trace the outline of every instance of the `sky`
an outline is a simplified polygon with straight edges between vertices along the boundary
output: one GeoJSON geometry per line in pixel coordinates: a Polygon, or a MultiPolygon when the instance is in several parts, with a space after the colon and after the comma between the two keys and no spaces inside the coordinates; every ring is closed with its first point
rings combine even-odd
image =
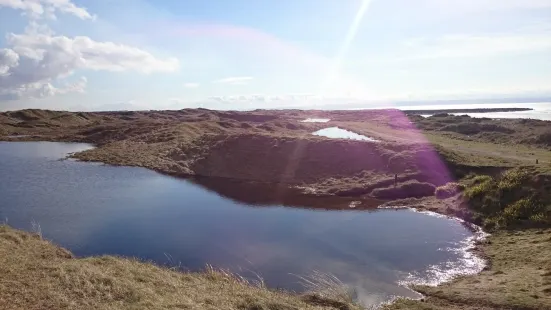
{"type": "Polygon", "coordinates": [[[327,105],[358,103],[375,104],[400,100],[427,100],[551,95],[551,0],[192,0],[0,0],[0,110],[31,108],[90,111],[96,110],[173,109],[196,107],[216,109],[241,109],[295,107],[320,107],[327,105]]]}

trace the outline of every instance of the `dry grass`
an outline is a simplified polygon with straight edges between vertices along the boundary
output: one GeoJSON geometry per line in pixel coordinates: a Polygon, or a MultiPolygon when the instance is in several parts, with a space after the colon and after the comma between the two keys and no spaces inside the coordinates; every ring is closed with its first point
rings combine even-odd
{"type": "MultiPolygon", "coordinates": [[[[41,140],[87,142],[97,145],[96,149],[77,154],[76,158],[119,165],[140,166],[175,175],[204,175],[297,185],[315,194],[326,193],[347,196],[367,196],[377,189],[392,186],[396,172],[400,182],[425,182],[439,187],[438,176],[430,174],[434,167],[422,166],[427,153],[436,150],[456,177],[463,178],[470,173],[496,175],[511,167],[533,165],[535,173],[551,171],[551,152],[549,148],[549,122],[524,120],[485,120],[448,116],[425,119],[415,116],[407,118],[400,111],[280,111],[220,112],[201,109],[176,111],[77,113],[35,110],[0,113],[0,140],[41,140]],[[310,133],[322,128],[336,126],[377,138],[383,143],[368,143],[311,137],[310,133]],[[330,118],[330,123],[300,123],[304,118],[330,118]],[[16,139],[10,135],[26,135],[16,139]]],[[[332,308],[346,309],[351,306],[344,301],[336,301],[321,294],[300,297],[252,286],[229,274],[211,271],[205,273],[185,274],[132,260],[111,257],[74,259],[67,252],[37,238],[3,227],[0,232],[0,308],[13,309],[271,309],[332,308]]],[[[514,232],[499,231],[481,249],[490,259],[492,266],[480,275],[462,278],[435,288],[423,287],[416,288],[427,296],[424,302],[399,300],[388,309],[551,309],[551,229],[514,232]]],[[[453,215],[472,221],[483,221],[473,217],[473,210],[460,195],[441,201],[435,197],[413,198],[392,202],[387,205],[407,205],[453,215]]],[[[330,278],[318,277],[317,287],[336,283],[330,278]]]]}
{"type": "Polygon", "coordinates": [[[378,188],[372,191],[372,195],[375,197],[385,199],[402,199],[412,197],[416,198],[429,196],[433,196],[435,192],[435,186],[429,183],[413,181],[409,181],[407,182],[398,184],[394,187],[378,188]]]}
{"type": "Polygon", "coordinates": [[[345,301],[349,303],[353,303],[355,296],[355,292],[342,282],[335,276],[331,274],[324,273],[320,271],[314,270],[310,276],[299,276],[302,284],[312,293],[326,298],[338,300],[345,301]]]}
{"type": "Polygon", "coordinates": [[[0,226],[0,309],[196,309],[246,309],[255,310],[262,309],[279,310],[302,309],[356,309],[353,305],[347,302],[313,294],[300,296],[278,291],[271,291],[257,285],[253,285],[230,273],[207,268],[203,273],[184,273],[131,259],[106,256],[76,259],[67,251],[43,240],[38,236],[12,229],[6,226],[0,226]]]}
{"type": "Polygon", "coordinates": [[[186,109],[177,111],[147,111],[74,113],[61,111],[29,110],[0,113],[0,140],[39,140],[89,142],[99,147],[74,155],[79,160],[104,162],[109,164],[144,167],[172,175],[183,176],[195,175],[233,178],[266,182],[299,184],[322,193],[349,193],[356,196],[369,194],[376,186],[387,187],[392,184],[379,184],[398,173],[400,177],[416,173],[424,173],[426,178],[418,181],[440,186],[431,175],[433,168],[420,166],[432,142],[449,163],[462,166],[467,173],[474,167],[511,167],[520,164],[534,164],[538,158],[540,169],[551,169],[551,151],[535,147],[544,145],[528,139],[534,128],[545,134],[546,122],[532,121],[491,121],[480,122],[476,119],[445,117],[425,119],[415,116],[407,116],[396,110],[334,111],[302,111],[298,110],[234,112],[223,112],[200,109],[186,109]],[[379,139],[384,143],[371,143],[329,139],[311,136],[312,131],[336,126],[379,139]],[[502,133],[501,127],[513,130],[518,143],[515,147],[490,142],[487,133],[502,133]],[[476,127],[479,133],[470,137],[459,133],[439,130],[448,123],[476,127]],[[311,117],[332,119],[329,123],[304,123],[299,121],[311,117]],[[418,131],[416,126],[423,128],[426,132],[418,131]],[[326,183],[331,178],[331,184],[326,183]]]}
{"type": "Polygon", "coordinates": [[[488,269],[477,275],[458,278],[451,282],[435,287],[416,287],[416,289],[426,296],[423,301],[399,300],[395,303],[386,307],[385,310],[409,309],[413,310],[422,309],[442,309],[485,310],[510,309],[539,310],[551,309],[551,229],[541,229],[510,232],[500,232],[493,235],[480,247],[491,263],[488,269]]]}
{"type": "Polygon", "coordinates": [[[453,182],[450,182],[445,185],[436,188],[435,195],[438,199],[445,199],[450,198],[462,192],[465,188],[466,187],[462,184],[457,183],[453,182]]]}

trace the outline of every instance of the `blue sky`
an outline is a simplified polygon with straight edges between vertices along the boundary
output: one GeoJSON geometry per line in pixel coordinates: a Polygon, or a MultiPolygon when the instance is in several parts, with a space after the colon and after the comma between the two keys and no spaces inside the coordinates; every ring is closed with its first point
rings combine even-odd
{"type": "Polygon", "coordinates": [[[216,1],[184,0],[0,0],[0,110],[34,107],[41,108],[80,110],[117,109],[172,109],[198,106],[219,109],[240,109],[303,106],[315,107],[330,104],[401,100],[408,99],[420,100],[510,96],[551,95],[551,0],[341,0],[220,0],[216,1]]]}

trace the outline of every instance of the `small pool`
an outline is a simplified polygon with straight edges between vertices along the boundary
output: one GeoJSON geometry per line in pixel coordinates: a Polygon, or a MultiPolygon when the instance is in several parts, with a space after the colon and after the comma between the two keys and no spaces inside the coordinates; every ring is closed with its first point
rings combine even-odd
{"type": "Polygon", "coordinates": [[[346,139],[359,140],[377,142],[378,140],[362,135],[337,127],[331,127],[329,128],[325,128],[312,133],[313,135],[322,136],[330,138],[341,139],[346,139]]]}
{"type": "Polygon", "coordinates": [[[307,119],[300,121],[302,122],[323,123],[329,122],[330,120],[331,119],[319,118],[307,118],[307,119]]]}

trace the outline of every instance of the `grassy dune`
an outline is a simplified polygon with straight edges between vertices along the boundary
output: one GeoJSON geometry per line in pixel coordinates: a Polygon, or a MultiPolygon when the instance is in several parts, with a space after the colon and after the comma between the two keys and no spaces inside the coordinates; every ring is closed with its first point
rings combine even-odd
{"type": "MultiPolygon", "coordinates": [[[[387,309],[551,309],[551,122],[532,120],[491,120],[441,114],[426,118],[393,110],[361,111],[302,111],[298,110],[237,112],[223,112],[200,109],[175,111],[76,113],[55,111],[29,110],[0,113],[0,140],[15,141],[49,140],[94,143],[98,148],[73,155],[78,159],[119,165],[140,166],[173,175],[227,178],[271,184],[316,196],[374,201],[385,200],[385,206],[408,206],[456,216],[480,225],[493,234],[476,251],[489,259],[489,267],[479,275],[463,277],[437,287],[415,287],[426,296],[423,301],[399,300],[387,309]],[[378,139],[378,143],[338,140],[311,136],[312,131],[335,126],[378,139]],[[329,118],[330,123],[302,123],[305,118],[329,118]]],[[[185,274],[126,259],[116,258],[73,259],[67,252],[39,239],[4,227],[1,231],[0,244],[0,308],[5,305],[17,309],[97,308],[116,309],[215,308],[238,309],[295,309],[324,306],[345,309],[351,305],[316,297],[295,296],[251,286],[231,276],[215,272],[185,274]]],[[[206,186],[233,199],[247,199],[258,203],[279,197],[237,197],[222,184],[205,181],[206,186]]],[[[308,208],[318,205],[312,200],[304,200],[300,203],[308,208]]]]}
{"type": "Polygon", "coordinates": [[[505,309],[542,310],[551,309],[551,229],[531,229],[515,231],[498,231],[488,238],[485,243],[479,246],[480,253],[489,259],[490,266],[481,273],[474,276],[461,277],[450,282],[434,287],[418,286],[413,288],[425,295],[423,301],[405,300],[398,300],[393,304],[385,307],[384,310],[399,310],[403,309],[420,310],[443,310],[447,309],[458,310],[490,310],[505,309]]]}
{"type": "Polygon", "coordinates": [[[48,242],[35,235],[12,229],[6,226],[0,226],[0,309],[162,309],[232,309],[255,310],[261,309],[280,310],[303,309],[359,309],[347,301],[336,298],[329,298],[319,294],[295,295],[280,291],[271,291],[261,286],[248,283],[234,275],[209,269],[201,273],[184,273],[131,259],[106,256],[102,257],[74,258],[71,253],[48,242]]]}
{"type": "Polygon", "coordinates": [[[480,224],[492,234],[486,241],[478,245],[477,252],[488,260],[489,267],[479,275],[462,277],[436,287],[418,286],[414,288],[426,296],[423,301],[399,300],[385,309],[514,309],[551,309],[551,176],[539,173],[533,169],[514,168],[496,176],[481,175],[465,178],[461,184],[450,184],[438,189],[447,194],[441,194],[440,206],[446,208],[454,207],[464,211],[462,217],[480,224]]]}

